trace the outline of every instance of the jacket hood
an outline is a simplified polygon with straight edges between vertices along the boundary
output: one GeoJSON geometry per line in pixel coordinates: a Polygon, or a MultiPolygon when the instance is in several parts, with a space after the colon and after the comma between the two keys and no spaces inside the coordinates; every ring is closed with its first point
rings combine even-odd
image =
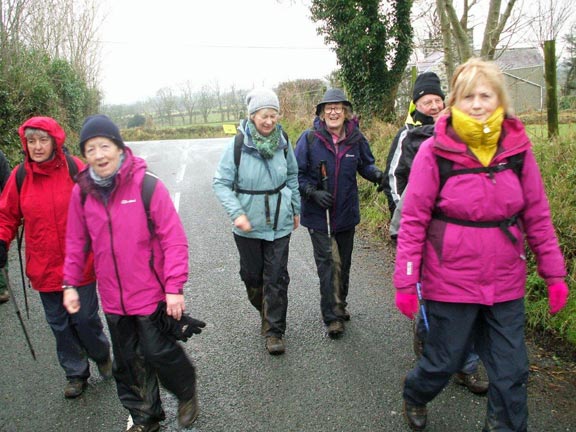
{"type": "Polygon", "coordinates": [[[60,154],[66,139],[66,135],[64,130],[58,123],[57,121],[50,117],[32,117],[22,124],[18,130],[23,150],[28,158],[28,152],[27,141],[25,135],[25,128],[33,128],[42,130],[48,133],[54,139],[56,146],[55,150],[60,154]]]}

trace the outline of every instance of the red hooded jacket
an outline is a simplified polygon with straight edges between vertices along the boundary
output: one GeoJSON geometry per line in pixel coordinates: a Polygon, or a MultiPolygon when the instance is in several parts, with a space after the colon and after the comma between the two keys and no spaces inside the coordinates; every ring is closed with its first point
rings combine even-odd
{"type": "MultiPolygon", "coordinates": [[[[66,136],[64,131],[56,121],[49,117],[32,117],[19,128],[19,133],[25,155],[24,162],[26,173],[20,192],[17,187],[16,176],[17,167],[14,168],[0,197],[0,239],[9,245],[14,238],[23,218],[25,222],[25,236],[26,274],[35,290],[43,292],[62,291],[62,276],[65,253],[65,241],[68,207],[74,183],[70,176],[63,148],[66,136]],[[40,163],[33,162],[29,157],[25,131],[28,127],[46,131],[54,140],[55,147],[53,159],[40,163]]],[[[84,270],[84,285],[94,281],[93,259],[89,259],[84,270]]],[[[80,172],[84,165],[78,158],[74,158],[80,172]]]]}

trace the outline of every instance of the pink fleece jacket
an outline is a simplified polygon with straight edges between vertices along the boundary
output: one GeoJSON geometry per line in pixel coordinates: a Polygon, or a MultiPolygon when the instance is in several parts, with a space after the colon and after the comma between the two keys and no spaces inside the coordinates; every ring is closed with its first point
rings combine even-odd
{"type": "Polygon", "coordinates": [[[150,212],[154,225],[155,236],[151,238],[141,197],[142,182],[146,169],[145,161],[132,155],[130,149],[126,148],[124,162],[116,178],[116,184],[106,204],[91,180],[87,168],[79,174],[78,184],[74,187],[69,209],[66,242],[66,256],[64,268],[64,280],[66,284],[76,285],[80,282],[87,250],[92,248],[94,252],[95,268],[101,302],[105,313],[124,315],[149,315],[154,311],[159,301],[164,300],[166,293],[181,294],[188,275],[188,243],[181,221],[172,202],[168,191],[162,182],[158,181],[151,199],[150,212]],[[81,187],[87,194],[83,204],[81,187]],[[154,268],[150,263],[153,256],[154,268]]]}
{"type": "Polygon", "coordinates": [[[423,143],[415,158],[409,180],[398,238],[397,256],[393,283],[401,292],[414,293],[416,282],[421,281],[423,298],[435,301],[473,303],[486,305],[518,299],[524,297],[526,276],[525,239],[537,259],[539,274],[550,284],[562,280],[566,274],[564,262],[552,224],[549,206],[540,173],[528,138],[520,121],[511,117],[504,120],[500,145],[491,165],[503,164],[510,155],[525,152],[523,169],[520,177],[510,168],[490,176],[484,173],[449,177],[439,194],[439,172],[436,155],[453,160],[453,169],[481,167],[480,163],[459,139],[450,126],[450,117],[442,117],[436,124],[434,136],[423,143]],[[508,228],[518,241],[514,244],[500,228],[486,228],[463,226],[431,218],[436,205],[446,216],[471,221],[496,221],[519,215],[521,222],[508,228]]]}

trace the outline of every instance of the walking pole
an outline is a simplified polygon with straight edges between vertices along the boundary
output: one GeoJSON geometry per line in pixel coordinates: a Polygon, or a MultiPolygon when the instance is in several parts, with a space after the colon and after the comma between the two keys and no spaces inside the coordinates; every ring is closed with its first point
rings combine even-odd
{"type": "Polygon", "coordinates": [[[31,354],[34,360],[36,360],[35,352],[33,348],[27,331],[21,316],[21,314],[16,302],[11,286],[8,276],[8,271],[7,273],[5,266],[2,270],[4,277],[6,281],[6,286],[12,301],[16,314],[18,318],[25,337],[27,343],[31,354]]]}
{"type": "MultiPolygon", "coordinates": [[[[326,161],[321,159],[320,164],[320,169],[322,189],[325,191],[328,191],[328,179],[326,165],[326,161]]],[[[331,237],[331,233],[330,214],[328,207],[326,210],[327,229],[327,233],[329,238],[331,237]]]]}
{"type": "Polygon", "coordinates": [[[425,306],[422,300],[421,286],[421,282],[417,282],[416,287],[417,291],[417,295],[420,305],[421,314],[424,321],[424,324],[427,332],[429,332],[429,325],[426,313],[425,306]]]}
{"type": "Polygon", "coordinates": [[[17,233],[18,253],[21,276],[25,306],[27,317],[29,320],[29,310],[27,296],[24,271],[21,251],[22,241],[24,230],[24,220],[21,228],[17,233]]]}

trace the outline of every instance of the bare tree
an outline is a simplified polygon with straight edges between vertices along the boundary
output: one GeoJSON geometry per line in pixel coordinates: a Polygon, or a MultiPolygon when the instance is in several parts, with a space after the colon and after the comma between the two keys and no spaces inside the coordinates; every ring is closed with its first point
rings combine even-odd
{"type": "MultiPolygon", "coordinates": [[[[456,63],[465,61],[474,55],[473,36],[474,25],[469,22],[474,7],[478,8],[481,4],[480,0],[464,0],[460,5],[460,17],[452,0],[436,0],[436,13],[439,18],[444,51],[447,55],[444,60],[448,77],[452,74],[456,63]]],[[[519,30],[521,23],[517,15],[512,15],[518,0],[489,0],[488,9],[484,19],[484,28],[480,56],[486,59],[494,59],[496,52],[496,48],[506,40],[505,45],[513,33],[519,30]]],[[[484,7],[486,2],[481,2],[484,7]]]]}
{"type": "Polygon", "coordinates": [[[540,46],[543,46],[544,42],[550,40],[557,40],[559,35],[563,32],[567,23],[572,16],[574,12],[573,0],[541,0],[534,4],[534,17],[530,22],[530,26],[532,32],[540,46]]]}
{"type": "Polygon", "coordinates": [[[173,126],[173,116],[176,112],[177,103],[177,99],[172,89],[168,87],[165,87],[157,91],[156,98],[158,99],[159,111],[161,113],[161,117],[163,117],[168,125],[173,126]]]}
{"type": "Polygon", "coordinates": [[[0,0],[0,64],[3,68],[2,73],[2,77],[17,55],[17,50],[22,38],[22,33],[25,21],[30,9],[29,4],[32,0],[0,0]]]}
{"type": "Polygon", "coordinates": [[[189,124],[194,123],[194,116],[195,110],[197,103],[197,99],[194,90],[193,85],[190,81],[186,81],[181,88],[181,102],[184,110],[188,116],[188,120],[189,124]]]}
{"type": "Polygon", "coordinates": [[[208,117],[213,107],[213,101],[214,99],[210,87],[204,84],[199,92],[197,98],[198,104],[198,109],[204,121],[204,123],[208,123],[208,117]]]}
{"type": "Polygon", "coordinates": [[[26,15],[25,24],[21,32],[22,40],[30,47],[45,52],[52,58],[62,58],[68,60],[78,73],[85,78],[87,83],[91,86],[96,87],[98,82],[100,55],[100,47],[97,42],[97,32],[102,20],[99,10],[97,0],[26,0],[28,13],[26,15]]]}
{"type": "Polygon", "coordinates": [[[216,102],[218,111],[220,113],[220,117],[222,122],[224,121],[224,114],[223,97],[220,90],[220,85],[219,83],[216,79],[212,85],[214,101],[216,102]]]}

